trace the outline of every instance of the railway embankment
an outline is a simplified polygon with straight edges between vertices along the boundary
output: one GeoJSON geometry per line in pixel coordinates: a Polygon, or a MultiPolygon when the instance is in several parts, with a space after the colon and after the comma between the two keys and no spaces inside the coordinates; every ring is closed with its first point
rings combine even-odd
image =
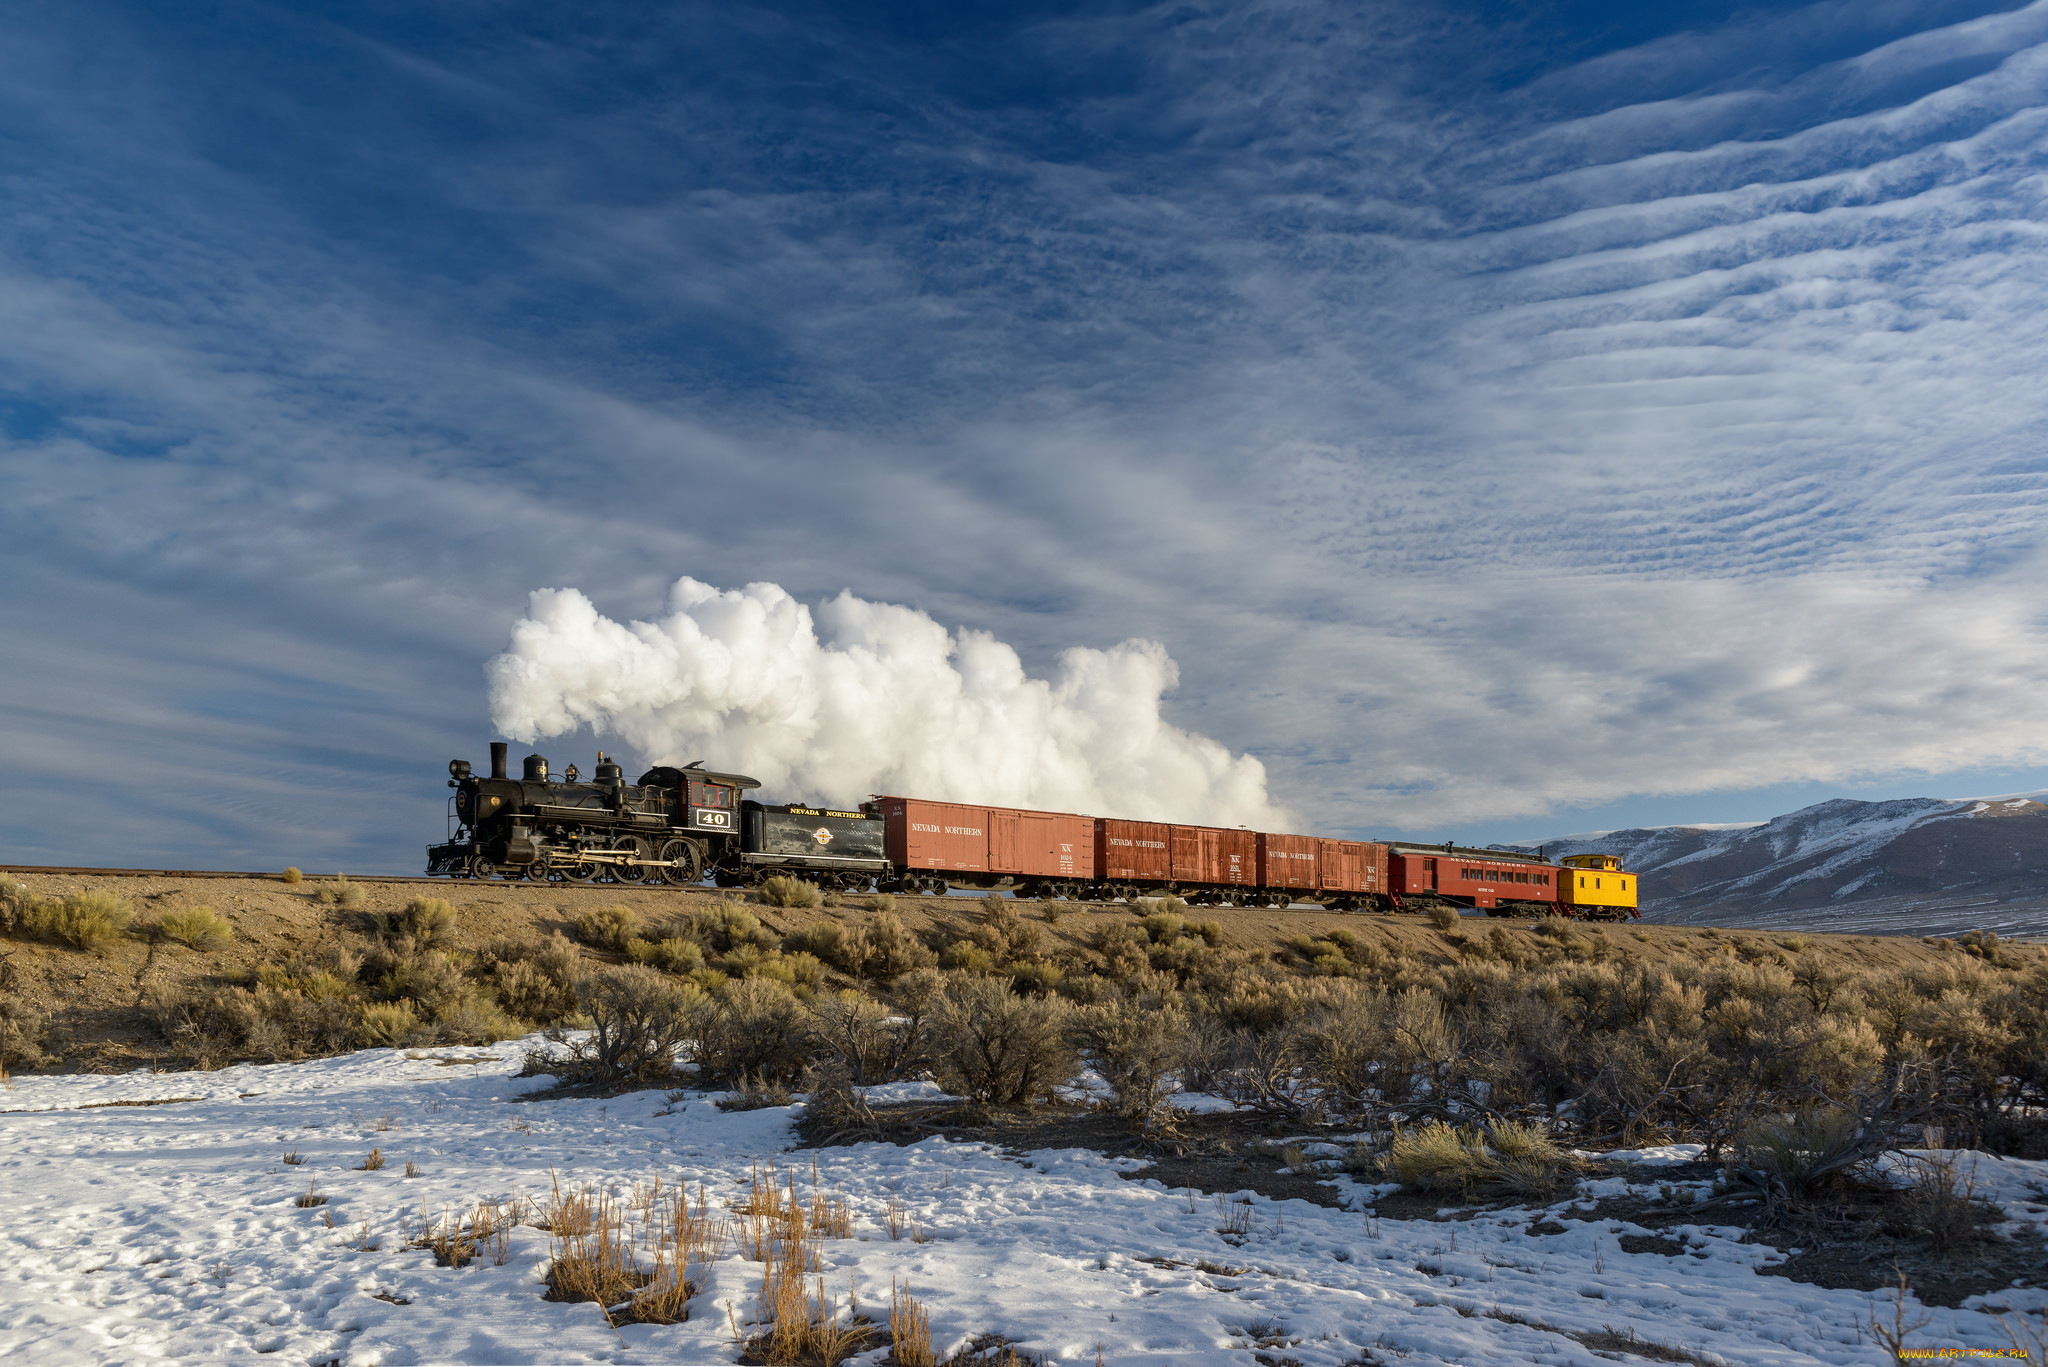
{"type": "MultiPolygon", "coordinates": [[[[23,871],[0,871],[17,902],[53,905],[88,897],[113,910],[114,930],[79,945],[15,922],[0,938],[0,991],[12,1012],[41,1022],[41,1062],[14,1059],[11,1071],[100,1071],[193,1066],[193,1050],[165,1033],[163,1003],[270,978],[277,990],[305,992],[309,964],[353,965],[382,952],[403,909],[423,896],[447,905],[446,920],[433,932],[434,950],[454,965],[471,967],[560,937],[582,971],[595,971],[661,942],[662,928],[737,902],[760,923],[759,944],[770,956],[820,925],[854,936],[884,907],[922,960],[972,972],[1003,970],[1004,943],[986,957],[988,905],[982,896],[827,896],[817,908],[776,907],[736,890],[346,876],[285,881],[282,875],[161,870],[23,871]],[[232,938],[194,948],[164,932],[165,920],[203,908],[226,920],[232,938]],[[590,934],[590,918],[620,915],[642,935],[634,952],[630,935],[590,934]]],[[[1177,908],[1188,944],[1280,977],[1417,975],[1601,965],[1751,964],[1816,981],[1939,970],[1958,962],[1958,943],[1862,935],[1768,934],[1686,925],[1578,925],[1468,915],[1445,928],[1416,916],[1331,912],[1305,903],[1289,908],[1177,908]]],[[[1116,970],[1110,957],[1174,958],[1142,918],[1155,905],[1002,899],[1021,930],[1013,959],[1046,969],[1030,982],[1072,989],[1116,970]]],[[[840,970],[827,955],[791,983],[800,992],[874,984],[840,970]]]]}

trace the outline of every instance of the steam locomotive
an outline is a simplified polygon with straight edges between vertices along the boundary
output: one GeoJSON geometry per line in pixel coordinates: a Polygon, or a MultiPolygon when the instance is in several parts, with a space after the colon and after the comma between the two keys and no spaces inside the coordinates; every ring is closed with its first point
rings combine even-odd
{"type": "Polygon", "coordinates": [[[492,742],[490,776],[476,777],[464,759],[449,762],[450,829],[448,842],[428,848],[428,873],[465,877],[516,877],[540,881],[698,884],[708,872],[723,886],[740,886],[788,866],[829,887],[866,888],[891,871],[883,849],[882,822],[858,811],[760,804],[742,796],[761,784],[750,776],[706,770],[701,763],[651,768],[627,785],[621,766],[600,754],[590,782],[583,782],[573,764],[556,780],[544,756],[527,755],[520,779],[508,777],[506,742],[492,742]]]}
{"type": "Polygon", "coordinates": [[[449,839],[428,849],[428,873],[458,876],[695,885],[708,874],[720,886],[743,886],[784,871],[832,889],[943,893],[955,886],[1010,890],[1020,896],[1112,900],[1172,892],[1193,903],[1276,907],[1311,901],[1336,910],[1426,911],[1439,906],[1506,916],[1557,915],[1605,921],[1639,915],[1634,877],[1611,855],[1579,855],[1554,863],[1522,851],[1355,841],[878,796],[857,810],[760,803],[746,796],[760,781],[692,764],[651,768],[629,785],[620,766],[600,753],[591,782],[582,782],[573,764],[555,779],[544,756],[528,755],[520,780],[507,775],[507,744],[493,741],[490,776],[477,778],[466,760],[450,761],[449,839]]]}

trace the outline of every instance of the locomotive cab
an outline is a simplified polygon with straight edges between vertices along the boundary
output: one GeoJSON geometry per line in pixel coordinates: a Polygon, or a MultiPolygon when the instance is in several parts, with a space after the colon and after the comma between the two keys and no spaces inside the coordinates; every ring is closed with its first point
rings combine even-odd
{"type": "Polygon", "coordinates": [[[712,772],[701,767],[701,761],[683,767],[655,766],[642,775],[639,782],[643,787],[658,787],[674,795],[676,808],[680,816],[677,824],[690,831],[719,836],[737,836],[740,828],[739,813],[742,793],[760,786],[759,781],[743,775],[712,772]]]}

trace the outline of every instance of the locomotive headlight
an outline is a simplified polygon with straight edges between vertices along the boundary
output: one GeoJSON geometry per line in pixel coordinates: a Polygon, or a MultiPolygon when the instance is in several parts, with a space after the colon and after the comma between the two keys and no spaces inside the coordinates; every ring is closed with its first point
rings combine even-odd
{"type": "Polygon", "coordinates": [[[471,770],[470,762],[463,760],[451,760],[448,767],[448,771],[452,779],[461,780],[466,779],[470,776],[471,770]]]}

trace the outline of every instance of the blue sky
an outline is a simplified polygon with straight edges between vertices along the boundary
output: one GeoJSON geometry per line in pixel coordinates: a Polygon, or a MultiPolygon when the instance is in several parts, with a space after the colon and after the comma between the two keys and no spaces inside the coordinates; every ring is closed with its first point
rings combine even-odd
{"type": "Polygon", "coordinates": [[[489,739],[483,671],[538,587],[576,587],[613,618],[654,616],[678,577],[904,604],[1007,642],[1041,675],[1070,647],[1156,639],[1180,666],[1170,719],[1264,761],[1273,797],[1315,829],[1497,840],[1651,821],[1758,819],[1818,797],[2048,788],[2048,614],[2042,590],[2048,454],[2048,4],[1548,5],[547,6],[0,4],[0,722],[14,782],[1,812],[11,861],[410,869],[442,820],[441,765],[489,739]]]}

